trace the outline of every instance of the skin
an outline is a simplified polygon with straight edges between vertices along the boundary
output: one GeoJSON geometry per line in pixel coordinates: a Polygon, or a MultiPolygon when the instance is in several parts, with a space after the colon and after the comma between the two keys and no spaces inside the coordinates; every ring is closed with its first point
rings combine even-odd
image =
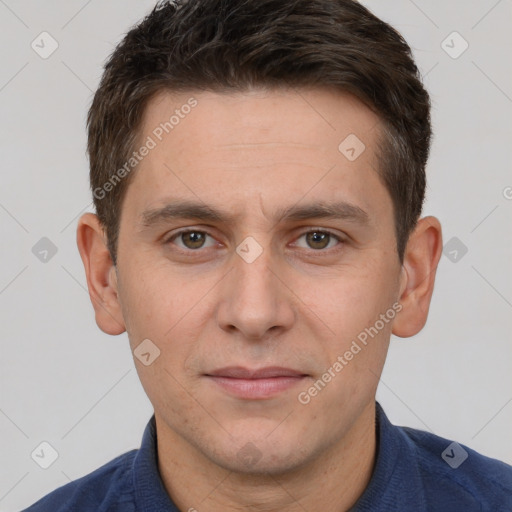
{"type": "Polygon", "coordinates": [[[397,255],[391,197],[378,176],[376,149],[381,127],[380,119],[352,95],[323,89],[293,91],[257,89],[242,93],[161,93],[148,103],[141,132],[141,142],[193,95],[199,104],[141,161],[123,200],[116,268],[112,264],[102,229],[95,214],[85,214],[79,221],[77,239],[99,328],[114,336],[127,330],[132,350],[148,338],[160,349],[160,356],[147,366],[134,359],[143,386],[155,409],[158,440],[159,467],[165,487],[180,510],[217,511],[259,511],[348,510],[368,486],[375,460],[375,396],[392,332],[399,337],[413,336],[425,325],[442,247],[441,226],[435,217],[421,218],[407,245],[403,266],[397,255]],[[287,389],[266,399],[235,398],[206,375],[228,365],[256,369],[271,366],[289,367],[306,375],[287,389]],[[399,302],[402,310],[305,405],[297,397],[313,385],[363,331],[399,302]],[[141,214],[186,199],[232,214],[231,220],[169,218],[145,227],[141,214]],[[366,223],[353,218],[279,219],[281,208],[344,201],[366,212],[366,223]],[[337,148],[349,134],[356,134],[366,147],[358,158],[350,162],[337,148]],[[235,249],[248,235],[256,240],[263,252],[250,264],[235,249]],[[209,234],[203,238],[171,237],[184,227],[209,234]],[[330,238],[311,239],[311,231],[333,234],[330,238]],[[254,454],[253,462],[246,460],[248,451],[254,454]]]}

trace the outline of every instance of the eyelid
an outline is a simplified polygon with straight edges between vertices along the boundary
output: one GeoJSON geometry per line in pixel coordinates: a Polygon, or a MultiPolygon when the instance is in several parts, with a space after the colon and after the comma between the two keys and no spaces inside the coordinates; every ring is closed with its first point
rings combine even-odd
{"type": "MultiPolygon", "coordinates": [[[[310,233],[314,232],[318,232],[328,234],[329,236],[335,238],[341,245],[347,241],[347,237],[339,234],[327,228],[315,227],[309,227],[303,231],[294,239],[294,243],[300,238],[310,233]]],[[[328,252],[330,249],[320,250],[316,249],[309,249],[317,253],[324,252],[328,252]]],[[[334,250],[334,248],[329,248],[334,250]]]]}
{"type": "MultiPolygon", "coordinates": [[[[193,232],[201,233],[217,241],[213,235],[203,228],[194,228],[186,227],[188,228],[183,228],[175,232],[168,236],[163,236],[163,244],[166,245],[171,243],[182,234],[193,232]]],[[[204,247],[194,250],[195,249],[182,248],[178,246],[180,250],[191,252],[197,252],[204,247]]]]}
{"type": "MultiPolygon", "coordinates": [[[[341,244],[346,243],[346,236],[341,235],[327,228],[308,226],[295,237],[293,244],[300,238],[310,233],[315,232],[325,233],[334,238],[341,244]]],[[[170,244],[181,235],[191,232],[199,232],[215,240],[219,244],[215,237],[207,229],[203,228],[186,227],[178,230],[171,235],[163,237],[163,241],[164,245],[170,244]]],[[[182,248],[178,246],[182,251],[191,252],[199,252],[200,250],[206,248],[202,247],[195,249],[182,248]]],[[[330,249],[320,250],[310,249],[318,253],[323,252],[328,252],[330,249]]]]}

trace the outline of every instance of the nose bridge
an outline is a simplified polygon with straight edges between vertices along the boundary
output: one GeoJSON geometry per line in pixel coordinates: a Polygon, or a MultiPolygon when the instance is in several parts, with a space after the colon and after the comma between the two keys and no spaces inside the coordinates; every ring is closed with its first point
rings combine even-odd
{"type": "Polygon", "coordinates": [[[250,255],[250,260],[239,254],[245,249],[241,245],[234,260],[235,268],[233,274],[234,279],[239,283],[240,287],[238,292],[242,297],[246,297],[251,303],[259,298],[264,298],[271,302],[276,299],[275,292],[276,278],[270,270],[272,263],[272,256],[269,248],[262,249],[260,254],[255,257],[252,253],[256,249],[250,248],[246,255],[250,255]]]}
{"type": "Polygon", "coordinates": [[[274,275],[276,265],[270,247],[260,245],[253,239],[245,239],[237,248],[236,254],[233,255],[233,268],[224,283],[221,302],[218,313],[218,320],[220,327],[231,331],[235,329],[248,338],[262,338],[269,329],[289,328],[294,318],[293,308],[286,291],[279,279],[274,275]]]}

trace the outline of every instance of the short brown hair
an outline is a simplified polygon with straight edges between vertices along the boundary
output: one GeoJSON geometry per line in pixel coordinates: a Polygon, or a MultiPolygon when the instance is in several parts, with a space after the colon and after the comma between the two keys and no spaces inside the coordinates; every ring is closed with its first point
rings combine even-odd
{"type": "Polygon", "coordinates": [[[409,47],[399,33],[354,0],[176,0],[159,2],[149,15],[128,32],[110,57],[88,114],[88,150],[90,162],[90,182],[97,214],[107,236],[109,252],[115,265],[118,235],[123,198],[133,173],[114,183],[115,173],[125,165],[134,150],[145,108],[151,97],[163,90],[179,92],[203,90],[218,92],[241,91],[256,87],[272,88],[293,87],[331,87],[354,94],[380,116],[384,127],[379,151],[380,163],[379,174],[393,201],[398,255],[402,263],[406,243],[421,213],[426,186],[425,171],[431,136],[429,97],[423,86],[409,47]]]}

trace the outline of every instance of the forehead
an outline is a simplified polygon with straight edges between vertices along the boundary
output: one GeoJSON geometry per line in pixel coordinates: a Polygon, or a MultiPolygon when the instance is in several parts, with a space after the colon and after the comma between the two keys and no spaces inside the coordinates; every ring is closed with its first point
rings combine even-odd
{"type": "Polygon", "coordinates": [[[202,92],[179,93],[161,92],[147,103],[138,143],[152,148],[140,162],[127,194],[139,211],[154,207],[174,197],[199,199],[208,204],[227,205],[244,211],[257,200],[263,210],[267,205],[295,202],[307,195],[309,200],[322,195],[322,200],[347,199],[364,209],[371,208],[376,199],[387,194],[376,172],[378,165],[376,151],[381,125],[379,117],[352,95],[330,90],[309,89],[269,90],[256,89],[251,91],[226,93],[202,92]]]}
{"type": "Polygon", "coordinates": [[[201,91],[186,93],[158,92],[147,104],[142,121],[142,134],[154,134],[158,139],[162,128],[162,137],[171,133],[176,142],[192,135],[197,142],[207,136],[211,144],[229,145],[229,139],[234,144],[254,144],[260,142],[295,142],[302,145],[307,141],[317,147],[334,145],[335,149],[340,138],[351,133],[358,134],[363,138],[369,138],[380,123],[378,116],[352,94],[325,88],[267,89],[258,88],[246,91],[230,91],[222,92],[201,91]],[[166,127],[159,125],[167,123],[166,127]],[[241,126],[246,130],[240,131],[241,126]]]}

